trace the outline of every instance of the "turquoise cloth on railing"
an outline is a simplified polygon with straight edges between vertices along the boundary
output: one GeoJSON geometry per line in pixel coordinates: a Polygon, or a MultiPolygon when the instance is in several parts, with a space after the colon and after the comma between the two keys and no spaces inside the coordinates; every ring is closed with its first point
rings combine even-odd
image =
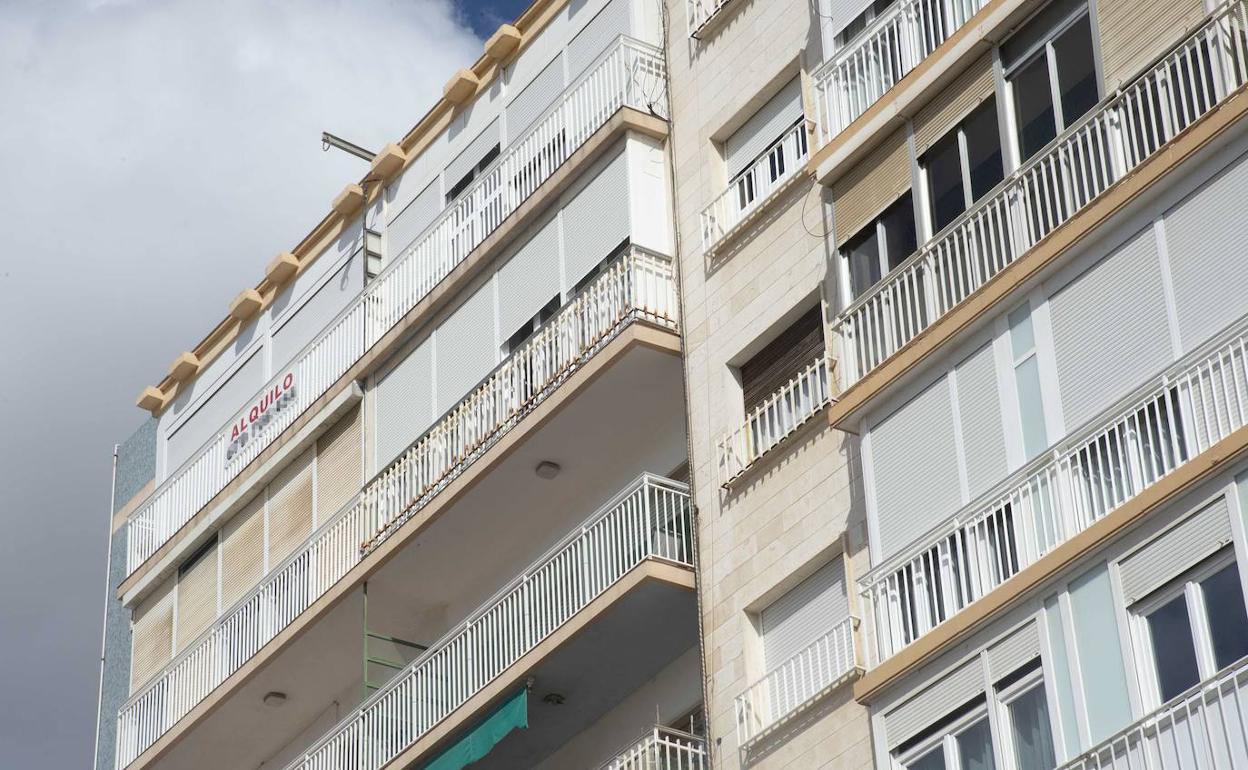
{"type": "Polygon", "coordinates": [[[497,708],[492,713],[435,759],[425,766],[423,770],[460,770],[485,756],[514,729],[528,728],[527,688],[521,690],[497,708]]]}

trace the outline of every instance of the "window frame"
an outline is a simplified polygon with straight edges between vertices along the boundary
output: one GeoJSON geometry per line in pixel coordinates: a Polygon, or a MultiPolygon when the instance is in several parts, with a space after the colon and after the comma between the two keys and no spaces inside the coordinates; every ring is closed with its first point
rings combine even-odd
{"type": "MultiPolygon", "coordinates": [[[[1094,49],[1092,53],[1097,103],[1105,96],[1100,70],[1099,44],[1089,2],[1081,2],[1072,8],[1066,17],[1054,24],[1040,39],[1008,65],[1001,61],[1001,82],[1004,87],[1011,161],[1011,168],[1017,169],[1024,163],[1041,153],[1043,147],[1027,158],[1023,158],[1022,138],[1018,122],[1018,103],[1013,77],[1044,56],[1049,88],[1049,103],[1052,109],[1055,129],[1054,138],[1059,137],[1071,124],[1064,114],[1057,61],[1054,46],[1055,41],[1081,21],[1087,19],[1094,49]]],[[[1017,28],[1022,30],[1044,13],[1045,7],[1040,10],[1017,28]]],[[[1007,41],[997,46],[1000,61],[1000,50],[1007,41]]]]}
{"type": "Polygon", "coordinates": [[[1034,668],[1007,685],[996,689],[994,694],[998,710],[997,722],[1001,733],[998,737],[1000,743],[999,752],[1005,766],[1000,770],[1018,770],[1017,748],[1014,739],[1014,722],[1010,707],[1023,697],[1039,689],[1044,697],[1045,715],[1049,722],[1050,749],[1060,765],[1061,760],[1057,740],[1059,726],[1054,720],[1054,711],[1050,702],[1049,680],[1046,674],[1046,667],[1042,658],[1036,660],[1034,668]]]}
{"type": "Polygon", "coordinates": [[[986,198],[1001,185],[1007,175],[1006,164],[1007,147],[1001,142],[1000,112],[997,103],[997,95],[994,88],[993,93],[960,118],[956,124],[925,148],[923,154],[916,158],[922,187],[923,202],[922,207],[929,239],[954,223],[975,205],[978,201],[986,198]],[[1001,162],[1001,178],[979,198],[975,197],[970,161],[970,152],[967,137],[967,125],[982,111],[991,112],[996,128],[996,139],[1001,162]],[[962,195],[962,211],[943,226],[937,227],[935,201],[932,193],[931,162],[933,150],[945,144],[949,139],[954,139],[958,153],[958,165],[962,195]]]}
{"type": "Polygon", "coordinates": [[[870,221],[837,247],[843,269],[844,287],[843,297],[845,306],[851,305],[884,280],[915,254],[924,244],[920,237],[918,212],[915,207],[915,193],[913,189],[908,189],[873,216],[870,221]],[[896,266],[890,266],[886,215],[900,203],[908,199],[910,208],[909,214],[915,238],[915,248],[897,260],[896,266]],[[869,233],[873,233],[876,241],[876,259],[879,276],[874,282],[857,292],[853,283],[853,268],[849,245],[861,240],[869,233]]]}

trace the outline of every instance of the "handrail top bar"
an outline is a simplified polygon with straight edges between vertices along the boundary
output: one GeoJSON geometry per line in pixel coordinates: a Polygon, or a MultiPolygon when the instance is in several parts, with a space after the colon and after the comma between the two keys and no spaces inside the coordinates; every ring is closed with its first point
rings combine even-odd
{"type": "MultiPolygon", "coordinates": [[[[511,157],[505,152],[492,162],[472,186],[444,208],[431,225],[427,226],[401,254],[392,258],[384,268],[347,301],[340,311],[321,327],[315,336],[292,356],[287,368],[298,364],[301,359],[322,341],[323,333],[341,323],[362,302],[373,292],[382,279],[398,268],[420,243],[427,236],[452,213],[456,205],[474,190],[489,173],[511,157]]],[[[595,59],[595,63],[572,84],[562,90],[563,97],[549,108],[529,130],[509,144],[508,150],[514,149],[535,134],[545,120],[558,107],[562,105],[568,95],[594,73],[610,54],[622,47],[632,47],[649,54],[658,55],[661,51],[655,46],[622,33],[595,59]]],[[[148,505],[177,481],[216,440],[221,431],[214,432],[156,487],[127,516],[127,522],[132,523],[144,512],[148,505]]],[[[261,395],[282,379],[284,370],[265,381],[263,387],[252,396],[261,395]]],[[[238,416],[238,412],[231,412],[231,420],[223,425],[225,430],[238,416]]],[[[447,280],[449,274],[436,282],[435,287],[447,280]]],[[[200,399],[194,399],[191,403],[200,403],[200,399]]],[[[244,401],[244,410],[250,401],[244,401]]]]}
{"type": "Polygon", "coordinates": [[[1203,365],[1223,347],[1248,333],[1248,315],[1244,315],[1225,329],[1155,374],[1086,421],[984,492],[958,508],[952,515],[913,540],[899,551],[873,567],[857,579],[860,590],[869,589],[920,555],[942,538],[954,532],[995,501],[1007,500],[1018,485],[1068,452],[1083,445],[1135,409],[1142,408],[1150,400],[1171,388],[1173,378],[1203,365]]]}
{"type": "MultiPolygon", "coordinates": [[[[852,314],[877,297],[884,288],[895,278],[922,260],[935,244],[979,214],[998,198],[1002,192],[1048,159],[1053,150],[1105,113],[1107,109],[1128,96],[1128,92],[1159,71],[1169,59],[1221,21],[1222,16],[1242,4],[1244,0],[1227,0],[1207,14],[1204,21],[1189,34],[1166,51],[1130,81],[1103,97],[1081,117],[1033,154],[1030,158],[977,200],[965,211],[918,246],[915,251],[839,312],[830,322],[830,326],[839,326],[852,314]]],[[[1110,188],[1130,176],[1129,172],[1121,178],[1110,183],[1110,188]]]]}

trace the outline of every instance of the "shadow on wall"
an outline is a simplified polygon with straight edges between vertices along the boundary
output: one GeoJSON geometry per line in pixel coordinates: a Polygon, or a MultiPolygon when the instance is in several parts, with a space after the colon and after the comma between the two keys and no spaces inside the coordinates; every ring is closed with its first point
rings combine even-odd
{"type": "Polygon", "coordinates": [[[831,224],[823,215],[824,208],[820,200],[822,186],[799,171],[799,176],[787,182],[775,200],[767,201],[747,219],[745,226],[729,235],[725,243],[713,254],[708,255],[704,252],[704,274],[708,279],[721,267],[742,251],[757,237],[769,228],[800,200],[800,226],[810,235],[825,240],[831,224]],[[801,181],[802,177],[806,179],[805,185],[801,181]]]}

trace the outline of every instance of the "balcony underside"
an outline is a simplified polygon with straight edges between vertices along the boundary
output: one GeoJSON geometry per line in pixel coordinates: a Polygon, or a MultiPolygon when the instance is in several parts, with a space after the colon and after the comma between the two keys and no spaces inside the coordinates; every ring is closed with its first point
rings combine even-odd
{"type": "Polygon", "coordinates": [[[424,644],[435,641],[509,581],[641,471],[668,472],[684,461],[684,410],[680,397],[681,367],[675,334],[635,322],[440,494],[152,746],[129,767],[183,768],[281,766],[287,757],[306,748],[360,700],[363,645],[363,583],[368,582],[369,630],[424,644]],[[563,468],[554,480],[539,479],[533,470],[543,459],[556,462],[563,468]],[[264,694],[277,691],[289,695],[280,709],[262,706],[264,694]]]}
{"type": "MultiPolygon", "coordinates": [[[[697,643],[696,606],[691,573],[672,567],[647,563],[637,569],[644,571],[631,581],[627,578],[616,587],[624,589],[617,598],[606,594],[601,611],[592,606],[571,621],[566,632],[549,640],[549,653],[540,648],[524,658],[489,690],[506,695],[515,691],[531,676],[534,682],[529,698],[529,728],[512,732],[484,758],[473,765],[473,770],[505,770],[533,767],[612,710],[624,698],[697,643]],[[550,692],[565,696],[563,705],[553,705],[542,700],[550,692]]],[[[391,769],[418,767],[420,760],[431,759],[488,713],[495,703],[480,696],[452,715],[440,729],[390,765],[391,769]],[[447,737],[434,745],[437,732],[447,737]]],[[[604,746],[603,760],[611,748],[604,746]]]]}

